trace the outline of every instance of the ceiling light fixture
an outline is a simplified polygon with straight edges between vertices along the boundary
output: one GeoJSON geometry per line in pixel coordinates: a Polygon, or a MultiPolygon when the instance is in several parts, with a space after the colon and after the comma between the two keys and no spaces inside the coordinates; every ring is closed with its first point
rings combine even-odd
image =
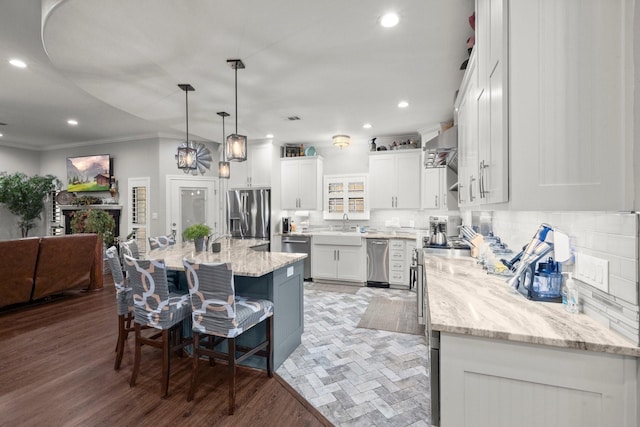
{"type": "Polygon", "coordinates": [[[26,68],[27,66],[27,64],[23,61],[19,59],[15,58],[12,59],[8,62],[13,66],[19,68],[26,68]]]}
{"type": "MultiPolygon", "coordinates": [[[[222,155],[222,161],[219,161],[219,178],[224,179],[230,179],[230,163],[226,159],[225,152],[226,150],[223,144],[222,155]]],[[[217,115],[221,116],[223,125],[222,126],[222,142],[224,145],[225,137],[225,117],[229,117],[229,114],[225,112],[218,112],[217,115]]]]}
{"type": "Polygon", "coordinates": [[[3,135],[4,134],[0,133],[0,137],[3,137],[3,135]]]}
{"type": "Polygon", "coordinates": [[[389,28],[393,27],[397,25],[399,21],[399,18],[397,14],[393,13],[387,13],[380,18],[380,25],[385,28],[389,28]]]}
{"type": "Polygon", "coordinates": [[[401,108],[407,108],[409,105],[410,104],[406,101],[401,101],[398,103],[398,107],[401,108]]]}
{"type": "Polygon", "coordinates": [[[364,129],[371,129],[372,127],[373,126],[369,123],[365,123],[363,126],[364,129]]]}
{"type": "Polygon", "coordinates": [[[346,135],[336,135],[332,137],[332,141],[333,145],[338,147],[341,149],[350,145],[350,136],[346,135]]]}
{"type": "Polygon", "coordinates": [[[232,59],[226,61],[235,71],[235,118],[236,124],[235,129],[235,133],[230,135],[226,139],[226,157],[228,161],[234,161],[241,162],[247,160],[247,137],[244,135],[239,135],[237,123],[238,119],[237,100],[237,70],[246,68],[244,64],[240,59],[232,59]]]}
{"type": "Polygon", "coordinates": [[[177,162],[178,168],[186,171],[196,169],[197,153],[196,149],[191,146],[189,139],[188,116],[188,92],[196,90],[189,84],[177,84],[185,93],[186,117],[186,146],[177,147],[177,162]]]}
{"type": "Polygon", "coordinates": [[[68,125],[72,126],[76,126],[78,125],[78,121],[74,119],[68,119],[67,122],[68,125]]]}
{"type": "Polygon", "coordinates": [[[274,136],[273,134],[267,134],[266,137],[267,138],[271,139],[275,137],[274,136]]]}

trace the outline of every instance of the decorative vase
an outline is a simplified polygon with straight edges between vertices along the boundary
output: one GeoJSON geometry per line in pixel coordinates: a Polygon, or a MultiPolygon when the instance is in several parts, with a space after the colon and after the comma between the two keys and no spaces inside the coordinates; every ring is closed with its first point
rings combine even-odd
{"type": "Polygon", "coordinates": [[[199,237],[194,239],[195,251],[197,252],[201,252],[205,250],[205,238],[203,237],[199,237]]]}

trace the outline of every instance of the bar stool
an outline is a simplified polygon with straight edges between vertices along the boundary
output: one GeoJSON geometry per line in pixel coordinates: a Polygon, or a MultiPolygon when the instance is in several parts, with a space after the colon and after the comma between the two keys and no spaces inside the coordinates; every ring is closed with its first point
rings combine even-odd
{"type": "Polygon", "coordinates": [[[130,332],[134,332],[133,321],[133,292],[126,282],[123,273],[116,247],[111,245],[105,252],[116,290],[116,294],[118,321],[118,335],[116,349],[116,358],[114,366],[114,370],[119,370],[123,356],[124,346],[130,332]]]}
{"type": "Polygon", "coordinates": [[[236,295],[231,265],[227,263],[191,263],[184,258],[184,263],[192,306],[193,335],[194,345],[191,382],[187,400],[191,402],[195,393],[200,357],[207,356],[211,365],[216,358],[226,360],[228,364],[229,389],[228,412],[230,416],[234,414],[236,387],[236,364],[255,354],[265,357],[268,377],[273,377],[272,337],[273,333],[273,304],[270,300],[254,299],[236,295]],[[267,320],[266,339],[252,348],[236,347],[236,338],[246,331],[264,320],[267,320]],[[227,340],[227,352],[217,351],[215,346],[227,340]],[[207,341],[208,347],[200,347],[201,337],[207,341]]]}
{"type": "Polygon", "coordinates": [[[170,293],[168,288],[165,265],[163,260],[137,260],[125,254],[125,267],[133,293],[135,337],[135,352],[134,365],[130,383],[131,388],[135,385],[140,368],[141,350],[142,345],[149,345],[162,350],[161,397],[167,397],[168,391],[170,368],[170,353],[177,351],[182,355],[182,350],[194,341],[190,338],[183,338],[181,333],[182,323],[191,313],[191,307],[189,301],[189,295],[183,294],[170,293]],[[153,328],[159,331],[151,336],[143,336],[140,331],[145,327],[153,328]]]}

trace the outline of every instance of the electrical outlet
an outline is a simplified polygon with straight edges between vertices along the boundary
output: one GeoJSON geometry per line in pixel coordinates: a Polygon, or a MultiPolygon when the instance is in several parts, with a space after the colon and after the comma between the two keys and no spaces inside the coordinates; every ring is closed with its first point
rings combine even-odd
{"type": "Polygon", "coordinates": [[[609,270],[608,261],[589,255],[581,253],[575,253],[575,263],[574,276],[576,279],[589,284],[605,292],[609,292],[609,270]]]}

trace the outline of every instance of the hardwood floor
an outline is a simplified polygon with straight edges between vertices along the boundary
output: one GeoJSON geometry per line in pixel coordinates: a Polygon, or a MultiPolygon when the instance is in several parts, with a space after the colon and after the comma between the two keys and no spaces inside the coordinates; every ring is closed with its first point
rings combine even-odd
{"type": "Polygon", "coordinates": [[[120,371],[113,370],[117,332],[117,320],[114,289],[109,275],[105,279],[105,290],[90,293],[70,292],[63,297],[43,304],[0,312],[0,425],[40,426],[44,425],[61,426],[195,425],[246,426],[327,426],[332,424],[276,374],[270,380],[265,372],[244,368],[238,369],[237,384],[236,415],[227,416],[227,400],[226,365],[202,366],[198,389],[192,402],[186,402],[191,364],[189,358],[172,357],[169,398],[160,399],[160,352],[152,348],[143,348],[142,369],[134,388],[128,387],[133,361],[133,333],[129,337],[120,371]]]}

